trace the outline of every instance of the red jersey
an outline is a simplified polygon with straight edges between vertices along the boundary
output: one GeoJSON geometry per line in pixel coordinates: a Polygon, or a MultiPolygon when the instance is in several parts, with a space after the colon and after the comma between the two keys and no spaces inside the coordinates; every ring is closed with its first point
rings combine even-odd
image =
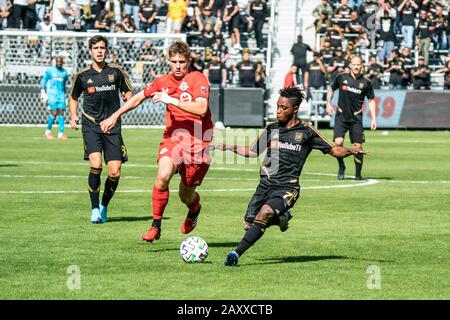
{"type": "MultiPolygon", "coordinates": [[[[197,71],[187,73],[182,80],[176,80],[172,74],[166,75],[156,79],[144,89],[145,98],[149,98],[153,92],[165,92],[170,96],[185,102],[190,102],[199,97],[209,99],[210,89],[209,82],[204,74],[197,71]]],[[[166,129],[164,132],[164,138],[170,138],[175,130],[179,129],[183,129],[189,132],[191,136],[204,141],[211,141],[213,125],[211,118],[211,113],[209,107],[205,116],[203,117],[186,112],[171,104],[166,104],[166,129]],[[205,135],[206,131],[210,132],[205,135]],[[202,136],[199,137],[200,131],[202,136]]]]}

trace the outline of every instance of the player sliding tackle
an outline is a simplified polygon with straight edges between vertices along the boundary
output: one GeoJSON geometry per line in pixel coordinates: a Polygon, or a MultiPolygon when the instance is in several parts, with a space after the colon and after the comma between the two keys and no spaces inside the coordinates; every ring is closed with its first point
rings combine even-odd
{"type": "Polygon", "coordinates": [[[297,118],[298,110],[303,98],[301,90],[297,88],[285,88],[280,90],[280,95],[277,102],[277,122],[269,125],[251,146],[241,147],[234,145],[221,144],[211,146],[215,149],[231,151],[245,157],[257,157],[267,149],[267,153],[260,171],[260,182],[255,193],[251,199],[244,217],[244,228],[247,230],[243,238],[236,248],[227,255],[225,262],[225,266],[235,266],[238,262],[238,258],[256,242],[264,233],[267,228],[273,225],[279,225],[281,231],[285,231],[288,227],[288,222],[291,217],[289,209],[293,207],[299,196],[300,189],[299,178],[304,164],[312,149],[317,149],[338,158],[367,153],[356,147],[350,148],[333,145],[315,128],[297,118]]]}

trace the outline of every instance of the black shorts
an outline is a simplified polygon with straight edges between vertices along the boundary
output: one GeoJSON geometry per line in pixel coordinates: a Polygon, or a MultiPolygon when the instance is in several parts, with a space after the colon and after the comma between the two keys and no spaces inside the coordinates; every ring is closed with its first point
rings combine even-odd
{"type": "Polygon", "coordinates": [[[335,118],[334,132],[334,136],[333,141],[337,138],[345,138],[346,131],[349,131],[350,140],[352,144],[357,143],[361,144],[365,142],[365,139],[363,127],[362,120],[345,121],[343,118],[342,114],[337,114],[335,118]]]}
{"type": "Polygon", "coordinates": [[[104,159],[106,163],[113,160],[118,160],[123,163],[128,161],[127,150],[123,142],[121,133],[105,134],[93,131],[83,131],[84,152],[84,160],[89,160],[89,156],[91,153],[98,152],[103,153],[104,159]]]}
{"type": "Polygon", "coordinates": [[[257,188],[248,205],[248,207],[244,217],[245,221],[253,221],[263,205],[266,204],[270,206],[274,210],[275,214],[280,215],[282,214],[294,206],[299,197],[300,188],[284,187],[274,187],[266,186],[260,183],[257,188]]]}

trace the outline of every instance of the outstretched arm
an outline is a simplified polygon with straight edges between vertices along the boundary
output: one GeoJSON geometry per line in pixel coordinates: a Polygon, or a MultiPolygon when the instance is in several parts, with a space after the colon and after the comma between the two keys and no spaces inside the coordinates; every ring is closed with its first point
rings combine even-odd
{"type": "Polygon", "coordinates": [[[251,157],[253,158],[258,156],[255,152],[251,151],[250,147],[248,146],[243,147],[234,145],[220,144],[215,144],[211,145],[212,150],[216,149],[224,151],[228,150],[245,157],[251,157]]]}
{"type": "Polygon", "coordinates": [[[337,158],[343,158],[351,155],[355,155],[359,154],[368,155],[368,152],[363,150],[358,147],[357,149],[356,147],[348,148],[339,146],[335,146],[330,150],[329,154],[337,158]]]}

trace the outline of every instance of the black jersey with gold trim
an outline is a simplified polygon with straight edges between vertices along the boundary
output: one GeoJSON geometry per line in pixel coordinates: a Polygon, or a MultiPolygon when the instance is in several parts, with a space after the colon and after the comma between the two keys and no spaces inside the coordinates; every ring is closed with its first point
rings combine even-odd
{"type": "Polygon", "coordinates": [[[362,108],[365,97],[369,99],[375,99],[373,86],[370,80],[366,78],[362,75],[355,79],[350,73],[340,73],[335,79],[331,86],[334,91],[339,89],[339,97],[337,114],[342,113],[344,116],[345,121],[361,120],[362,108]]]}
{"type": "Polygon", "coordinates": [[[329,153],[334,145],[325,138],[318,130],[304,122],[300,121],[299,123],[290,128],[283,127],[277,122],[266,127],[262,133],[251,146],[251,150],[255,153],[259,155],[267,149],[266,155],[260,170],[260,174],[268,183],[284,186],[288,185],[290,186],[299,184],[299,177],[305,162],[312,149],[317,149],[323,152],[324,154],[329,153]]]}
{"type": "MultiPolygon", "coordinates": [[[[120,92],[127,92],[133,90],[127,75],[120,66],[107,63],[100,73],[90,67],[80,70],[74,77],[72,87],[70,93],[71,97],[76,101],[83,94],[84,101],[83,104],[83,118],[82,120],[83,130],[88,130],[101,131],[99,123],[108,117],[120,108],[120,92]]],[[[120,132],[121,123],[120,119],[115,126],[109,131],[112,133],[120,132]]]]}

